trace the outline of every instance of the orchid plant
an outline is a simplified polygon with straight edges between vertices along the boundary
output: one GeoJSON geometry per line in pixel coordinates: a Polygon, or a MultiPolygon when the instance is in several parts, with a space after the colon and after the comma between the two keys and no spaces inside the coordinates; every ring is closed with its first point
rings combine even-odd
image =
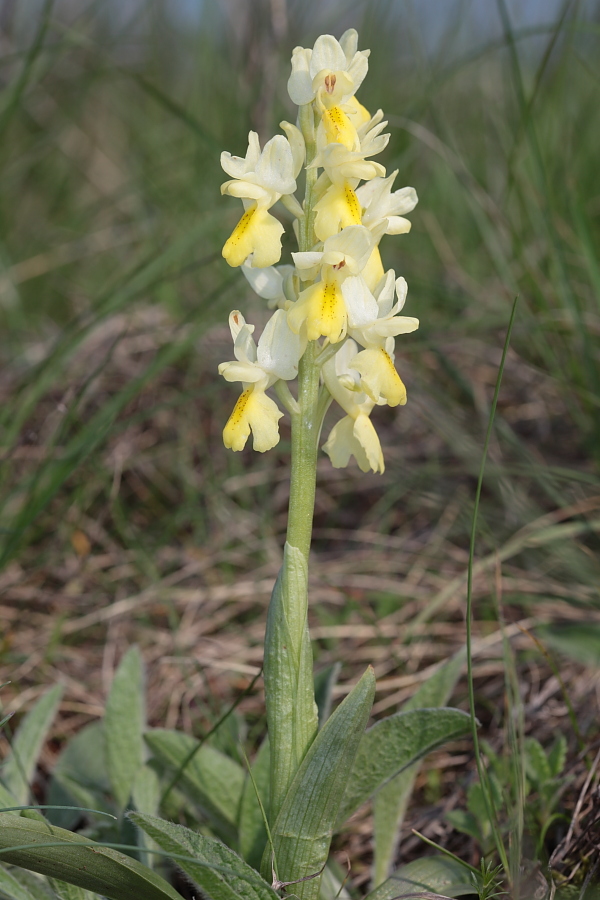
{"type": "MultiPolygon", "coordinates": [[[[469,716],[445,706],[460,669],[460,660],[452,660],[422,686],[407,708],[366,729],[376,688],[371,666],[330,716],[327,697],[317,708],[308,615],[308,574],[318,451],[325,414],[334,401],[341,413],[322,446],[334,467],[345,467],[353,457],[363,471],[384,472],[383,451],[372,416],[376,407],[405,405],[408,393],[395,367],[395,337],[415,331],[419,320],[401,314],[407,295],[407,282],[383,267],[378,245],[385,234],[407,234],[417,197],[411,186],[393,191],[395,175],[370,158],[384,150],[389,138],[381,109],[372,116],[355,96],[367,74],[369,51],[358,49],[358,35],[352,28],[340,38],[321,35],[312,48],[295,48],[287,91],[298,108],[297,124],[282,122],[282,131],[261,148],[257,134],[250,131],[245,157],[222,153],[221,164],[228,177],[220,192],[243,201],[243,214],[222,249],[226,262],[240,271],[273,311],[257,342],[242,312],[234,309],[229,318],[235,358],[218,366],[227,382],[240,382],[243,388],[223,429],[225,447],[241,452],[251,435],[254,449],[263,453],[277,446],[282,408],[290,415],[292,436],[289,514],[283,561],[268,610],[263,666],[268,736],[248,772],[233,758],[180,732],[144,727],[140,654],[130,651],[119,670],[101,729],[106,753],[102,792],[91,794],[58,764],[60,796],[106,804],[106,781],[112,786],[116,818],[131,821],[146,835],[130,853],[58,827],[39,808],[32,814],[0,813],[0,861],[48,875],[46,894],[84,900],[93,892],[113,899],[178,897],[166,880],[131,854],[165,853],[213,900],[275,900],[283,889],[303,900],[337,896],[340,886],[327,866],[332,835],[365,802],[374,797],[376,837],[374,900],[389,900],[400,893],[400,874],[386,882],[393,861],[398,830],[419,760],[434,747],[469,730],[469,716]],[[298,247],[290,264],[280,264],[284,227],[271,211],[280,202],[291,216],[298,247]],[[160,818],[176,785],[180,814],[198,821],[195,829],[160,818]],[[295,194],[303,170],[304,201],[295,194]]],[[[14,763],[0,787],[5,806],[26,805],[25,768],[14,763]]],[[[12,873],[0,868],[0,893],[22,900],[12,873]]],[[[99,734],[79,737],[80,747],[98,748],[99,734]]]]}

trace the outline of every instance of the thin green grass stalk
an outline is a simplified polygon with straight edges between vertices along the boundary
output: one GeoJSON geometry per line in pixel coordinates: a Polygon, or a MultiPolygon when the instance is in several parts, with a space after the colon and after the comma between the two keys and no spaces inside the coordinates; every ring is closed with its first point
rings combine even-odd
{"type": "Polygon", "coordinates": [[[30,48],[25,55],[23,67],[10,92],[5,106],[0,114],[0,134],[4,134],[11,119],[18,107],[32,74],[34,65],[43,49],[44,42],[50,23],[54,0],[46,0],[39,17],[39,24],[30,48]]]}
{"type": "Polygon", "coordinates": [[[252,691],[258,680],[262,675],[262,668],[254,677],[250,683],[240,694],[235,701],[199,741],[198,745],[193,748],[183,760],[175,774],[162,793],[160,798],[159,805],[162,806],[177,783],[188,765],[206,742],[221,726],[232,714],[246,696],[252,691]]]}
{"type": "Polygon", "coordinates": [[[41,805],[23,805],[0,808],[0,812],[6,812],[30,810],[54,809],[73,810],[84,812],[89,812],[108,817],[118,822],[118,817],[108,812],[90,808],[77,806],[48,804],[43,804],[41,805]]]}
{"type": "Polygon", "coordinates": [[[240,742],[240,749],[244,759],[249,777],[251,781],[253,788],[261,813],[267,836],[268,842],[271,852],[271,857],[272,863],[271,865],[274,882],[277,878],[277,865],[274,844],[268,819],[253,772],[243,745],[240,742]]]}
{"type": "Polygon", "coordinates": [[[520,888],[520,867],[523,856],[524,815],[526,796],[525,781],[526,777],[524,748],[525,732],[524,712],[515,660],[506,633],[500,591],[495,596],[498,620],[502,631],[502,646],[506,689],[508,742],[510,755],[509,762],[510,780],[508,788],[514,808],[508,818],[512,826],[509,835],[509,847],[510,881],[517,893],[515,900],[518,900],[520,888]]]}
{"type": "Polygon", "coordinates": [[[475,701],[472,652],[473,574],[478,513],[487,456],[493,430],[494,421],[504,368],[517,309],[518,296],[513,304],[504,345],[488,422],[475,497],[470,540],[467,576],[466,640],[467,656],[467,669],[471,730],[477,769],[498,853],[505,871],[510,874],[508,858],[499,830],[493,797],[488,785],[485,771],[482,763],[479,743],[477,721],[475,714],[475,701]]]}
{"type": "Polygon", "coordinates": [[[410,831],[426,844],[435,849],[450,859],[451,859],[458,863],[477,877],[480,877],[480,871],[456,855],[447,848],[437,843],[414,828],[410,831]]]}

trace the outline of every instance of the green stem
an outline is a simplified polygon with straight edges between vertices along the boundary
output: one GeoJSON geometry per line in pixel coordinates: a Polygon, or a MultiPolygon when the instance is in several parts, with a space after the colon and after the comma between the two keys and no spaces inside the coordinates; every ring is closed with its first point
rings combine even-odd
{"type": "Polygon", "coordinates": [[[310,549],[315,498],[318,443],[319,369],[315,362],[315,357],[320,348],[315,341],[309,343],[300,363],[298,382],[298,397],[299,413],[292,418],[292,451],[290,485],[290,495],[287,537],[288,543],[300,550],[307,561],[310,549]]]}
{"type": "MultiPolygon", "coordinates": [[[[299,366],[298,385],[298,414],[292,417],[292,450],[287,538],[288,543],[300,550],[308,562],[311,540],[314,509],[319,428],[319,367],[316,363],[316,358],[321,349],[317,342],[309,342],[299,366]]],[[[299,121],[306,143],[306,181],[304,207],[304,218],[300,221],[299,236],[299,251],[309,251],[315,245],[314,222],[314,190],[317,179],[317,169],[308,168],[316,153],[313,105],[309,104],[300,108],[299,121]]]]}
{"type": "MultiPolygon", "coordinates": [[[[288,525],[283,564],[273,592],[267,618],[264,667],[267,719],[270,742],[270,772],[271,778],[270,821],[274,824],[297,771],[317,732],[318,720],[314,694],[312,652],[307,618],[308,598],[308,559],[310,550],[316,483],[317,452],[322,410],[319,400],[319,368],[315,360],[321,349],[317,342],[309,342],[299,365],[297,401],[285,396],[292,420],[292,447],[288,525]]],[[[317,174],[315,169],[307,169],[304,214],[299,223],[299,247],[301,251],[310,250],[314,243],[314,186],[317,174]]],[[[311,105],[300,109],[300,121],[307,148],[307,165],[314,157],[315,151],[313,111],[311,105]]],[[[266,878],[270,876],[270,857],[267,851],[261,864],[266,878]]],[[[293,879],[294,873],[284,875],[293,879]]]]}

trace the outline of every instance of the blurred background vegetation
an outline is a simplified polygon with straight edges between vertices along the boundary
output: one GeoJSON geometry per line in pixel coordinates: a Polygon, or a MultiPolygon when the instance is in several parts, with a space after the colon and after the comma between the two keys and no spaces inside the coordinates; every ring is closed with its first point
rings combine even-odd
{"type": "MultiPolygon", "coordinates": [[[[4,0],[0,4],[0,353],[1,357],[0,674],[7,708],[26,709],[47,683],[61,679],[67,686],[57,739],[99,714],[115,662],[132,639],[141,643],[149,668],[150,720],[200,731],[259,669],[265,611],[285,528],[289,431],[270,455],[225,452],[220,434],[237,394],[215,374],[218,363],[232,357],[227,314],[239,307],[260,327],[266,312],[238,271],[228,269],[219,252],[239,213],[239,204],[219,195],[221,150],[244,154],[249,128],[268,140],[281,120],[295,116],[286,89],[291,49],[353,26],[372,53],[369,75],[358,97],[369,109],[384,108],[392,137],[382,162],[419,193],[411,234],[382,246],[384,262],[409,280],[408,314],[420,317],[420,331],[398,340],[398,366],[410,394],[406,408],[376,411],[388,468],[381,478],[320,461],[311,611],[318,664],[344,660],[339,696],[365,663],[374,659],[380,686],[375,712],[392,710],[413,691],[422,671],[464,643],[464,579],[474,487],[506,327],[515,295],[519,305],[485,481],[477,549],[476,672],[481,721],[501,731],[507,659],[499,617],[517,655],[512,659],[530,732],[544,742],[558,727],[576,738],[568,707],[575,706],[580,739],[597,737],[597,668],[600,664],[599,558],[600,362],[600,5],[594,1],[420,0],[137,0],[4,0]]],[[[431,803],[455,775],[440,765],[422,788],[431,803]]],[[[258,735],[263,725],[259,689],[243,702],[258,735]]]]}

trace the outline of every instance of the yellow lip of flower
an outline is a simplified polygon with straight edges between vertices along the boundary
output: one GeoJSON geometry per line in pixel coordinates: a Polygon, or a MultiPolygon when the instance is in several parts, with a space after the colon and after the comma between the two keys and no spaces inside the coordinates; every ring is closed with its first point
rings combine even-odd
{"type": "Polygon", "coordinates": [[[407,401],[407,394],[406,389],[396,370],[393,360],[387,351],[382,348],[369,348],[358,353],[351,363],[351,367],[361,374],[361,388],[375,403],[379,403],[382,398],[391,408],[400,405],[405,405],[407,401]]]}
{"type": "Polygon", "coordinates": [[[223,247],[222,254],[230,266],[235,267],[242,265],[249,256],[253,254],[252,266],[259,268],[268,267],[278,262],[281,256],[281,236],[284,231],[283,225],[266,210],[253,203],[244,213],[223,247]]]}
{"type": "Polygon", "coordinates": [[[253,448],[261,453],[273,448],[279,442],[279,434],[278,421],[283,415],[273,400],[265,394],[263,390],[253,385],[246,388],[238,399],[223,431],[223,439],[225,447],[234,451],[242,451],[252,430],[253,436],[253,448]]]}
{"type": "Polygon", "coordinates": [[[327,441],[323,446],[323,450],[329,455],[332,465],[336,468],[343,468],[347,466],[350,456],[354,456],[360,468],[364,472],[370,471],[383,473],[385,468],[380,442],[375,429],[367,414],[359,412],[355,415],[348,415],[342,418],[332,429],[327,441]]]}
{"type": "Polygon", "coordinates": [[[288,312],[288,325],[294,332],[299,333],[303,323],[306,322],[308,340],[316,340],[321,336],[328,337],[331,343],[337,343],[345,337],[347,329],[347,317],[346,306],[339,282],[335,277],[317,282],[301,293],[298,301],[288,312]]]}
{"type": "Polygon", "coordinates": [[[322,115],[322,122],[327,143],[337,143],[342,145],[351,151],[359,149],[360,145],[356,129],[347,115],[339,106],[334,106],[328,109],[323,106],[322,115]]]}
{"type": "Polygon", "coordinates": [[[346,101],[345,105],[348,110],[348,113],[356,122],[357,127],[367,124],[371,119],[371,113],[359,102],[355,95],[346,101]]]}
{"type": "Polygon", "coordinates": [[[373,250],[365,267],[363,270],[362,275],[370,290],[373,291],[385,275],[385,273],[378,245],[373,250]]]}
{"type": "Polygon", "coordinates": [[[341,184],[333,184],[315,206],[316,213],[315,224],[315,232],[318,239],[324,241],[344,228],[351,225],[360,225],[362,221],[362,208],[355,192],[349,182],[345,181],[341,184]]]}

